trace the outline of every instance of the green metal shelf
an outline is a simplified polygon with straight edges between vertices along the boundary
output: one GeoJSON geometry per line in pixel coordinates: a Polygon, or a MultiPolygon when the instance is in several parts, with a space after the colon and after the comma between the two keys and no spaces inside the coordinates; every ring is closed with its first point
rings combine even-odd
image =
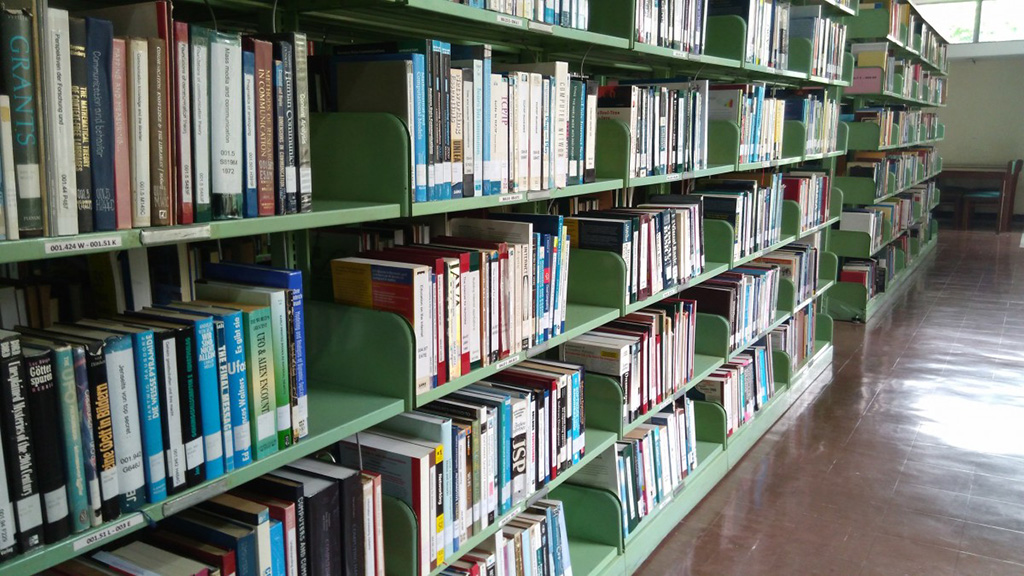
{"type": "Polygon", "coordinates": [[[889,34],[889,10],[875,9],[861,11],[855,16],[844,18],[844,22],[848,25],[847,37],[849,41],[886,41],[890,43],[896,56],[910,59],[921,64],[931,72],[942,75],[946,75],[946,71],[933,62],[920,56],[919,52],[914,47],[919,41],[919,36],[910,37],[906,26],[901,25],[900,37],[895,37],[889,34]],[[909,37],[911,46],[907,46],[909,37]]]}
{"type": "Polygon", "coordinates": [[[732,360],[762,338],[770,333],[790,318],[793,314],[787,311],[777,310],[775,318],[772,323],[768,326],[766,330],[762,331],[749,341],[730,351],[728,355],[728,360],[732,360]]]}
{"type": "Polygon", "coordinates": [[[618,556],[618,549],[614,546],[594,543],[587,541],[576,540],[570,537],[569,542],[569,553],[574,576],[596,576],[604,572],[615,560],[618,556]]]}
{"type": "Polygon", "coordinates": [[[838,282],[832,287],[827,301],[829,314],[837,320],[867,322],[888,304],[894,300],[895,296],[908,284],[907,280],[921,265],[934,250],[937,243],[937,236],[932,238],[920,251],[908,267],[898,271],[889,282],[884,292],[880,293],[869,299],[866,287],[858,283],[844,282],[838,282]]]}
{"type": "Polygon", "coordinates": [[[162,502],[145,505],[140,511],[74,535],[57,543],[45,546],[0,564],[0,572],[6,575],[29,574],[37,573],[105,544],[112,540],[141,529],[172,514],[259,477],[295,460],[323,449],[363,429],[375,425],[404,411],[404,404],[397,399],[334,389],[334,383],[311,383],[309,408],[310,412],[310,434],[301,442],[242,468],[173,496],[162,502]]]}
{"type": "Polygon", "coordinates": [[[521,204],[551,198],[565,198],[624,188],[624,183],[622,179],[610,178],[602,178],[592,183],[581,184],[543,191],[538,191],[463,198],[447,200],[412,203],[410,215],[419,216],[498,207],[508,205],[521,204]]]}

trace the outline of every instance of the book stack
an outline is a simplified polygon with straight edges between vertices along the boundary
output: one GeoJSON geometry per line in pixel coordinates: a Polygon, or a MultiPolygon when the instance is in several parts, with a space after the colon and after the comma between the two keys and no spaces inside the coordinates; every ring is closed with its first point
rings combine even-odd
{"type": "Polygon", "coordinates": [[[673,499],[686,477],[695,470],[698,464],[696,446],[697,442],[692,400],[682,397],[653,415],[647,423],[639,425],[574,476],[573,483],[609,491],[617,496],[621,502],[623,538],[635,532],[642,519],[657,512],[673,499]]]}
{"type": "Polygon", "coordinates": [[[830,219],[831,179],[827,172],[807,171],[809,172],[793,171],[784,174],[782,178],[783,196],[785,200],[792,200],[799,204],[801,214],[800,227],[801,233],[823,224],[830,219]]]}
{"type": "Polygon", "coordinates": [[[583,369],[577,365],[547,360],[529,360],[426,405],[419,410],[397,416],[380,425],[340,442],[333,449],[335,458],[344,465],[364,468],[382,475],[383,494],[396,498],[408,505],[416,518],[419,550],[417,561],[420,574],[429,574],[474,536],[522,505],[532,495],[579,461],[585,452],[584,397],[583,369]]]}
{"type": "Polygon", "coordinates": [[[804,88],[804,89],[777,91],[775,95],[785,100],[785,120],[804,122],[806,143],[804,153],[808,155],[829,153],[837,151],[838,145],[839,115],[839,101],[831,98],[825,88],[804,88]]]}
{"type": "Polygon", "coordinates": [[[503,64],[492,62],[490,45],[454,45],[434,39],[337,46],[333,55],[316,56],[320,90],[313,110],[329,112],[386,112],[398,116],[408,127],[413,201],[422,202],[478,196],[536,192],[595,181],[597,82],[569,74],[569,63],[503,64]]]}
{"type": "Polygon", "coordinates": [[[788,68],[790,12],[792,8],[791,2],[783,0],[708,0],[707,9],[709,16],[740,16],[746,23],[746,31],[745,62],[759,66],[784,70],[788,68]]]}
{"type": "Polygon", "coordinates": [[[769,95],[765,84],[730,84],[710,86],[708,101],[708,119],[734,122],[740,129],[740,140],[739,163],[752,163],[778,160],[782,158],[783,130],[785,115],[785,100],[769,95]]]}
{"type": "Polygon", "coordinates": [[[861,232],[867,234],[871,240],[870,249],[872,253],[880,249],[883,243],[883,215],[881,211],[866,207],[849,207],[844,209],[840,216],[839,229],[848,231],[861,232]]]}
{"type": "Polygon", "coordinates": [[[698,308],[702,313],[716,314],[725,318],[730,326],[730,350],[742,350],[766,332],[777,316],[777,306],[778,284],[781,273],[778,265],[754,262],[731,270],[715,277],[700,285],[686,289],[681,293],[682,297],[696,300],[698,308]]]}
{"type": "Polygon", "coordinates": [[[807,5],[803,6],[790,6],[789,11],[789,38],[805,38],[811,42],[811,75],[822,77],[832,80],[842,80],[846,48],[847,26],[826,16],[824,7],[820,5],[807,5]]]}
{"type": "Polygon", "coordinates": [[[489,365],[560,335],[565,330],[569,253],[574,243],[561,216],[518,214],[494,214],[490,219],[454,218],[447,225],[452,235],[432,236],[427,244],[414,244],[364,252],[360,256],[335,259],[331,263],[335,301],[342,304],[393,312],[407,319],[412,327],[417,351],[415,363],[417,394],[421,394],[480,367],[489,365]]]}
{"type": "Polygon", "coordinates": [[[603,86],[598,89],[597,113],[599,118],[617,119],[625,123],[631,136],[629,151],[629,175],[639,177],[690,172],[707,168],[708,146],[707,142],[709,94],[708,81],[674,80],[642,80],[626,82],[611,86],[603,86]]]}
{"type": "Polygon", "coordinates": [[[727,221],[733,228],[735,235],[733,259],[737,260],[774,245],[780,241],[782,229],[782,209],[783,197],[781,172],[758,175],[735,173],[719,179],[711,179],[698,182],[694,195],[700,196],[703,200],[705,218],[727,221]]]}
{"type": "Polygon", "coordinates": [[[941,70],[946,71],[947,44],[929,24],[922,19],[919,19],[916,24],[915,35],[919,35],[921,39],[919,46],[919,53],[923,59],[930,62],[941,70]]]}
{"type": "Polygon", "coordinates": [[[850,52],[853,56],[855,68],[851,87],[847,89],[847,93],[853,94],[862,93],[875,93],[894,92],[896,60],[890,49],[889,42],[859,42],[850,44],[850,52]]]}
{"type": "Polygon", "coordinates": [[[885,278],[884,273],[879,275],[879,262],[875,259],[846,259],[840,266],[838,281],[843,282],[857,283],[865,286],[868,299],[872,298],[876,295],[884,290],[884,284],[885,278]]]}
{"type": "Polygon", "coordinates": [[[179,224],[310,211],[312,186],[309,149],[305,37],[300,32],[261,37],[222,33],[171,19],[171,2],[159,1],[94,10],[74,15],[56,8],[44,13],[5,11],[0,22],[0,37],[7,43],[37,35],[46,39],[42,53],[9,52],[3,63],[4,96],[0,100],[0,143],[12,153],[1,155],[9,182],[3,182],[5,238],[71,235],[88,232],[179,224]],[[43,81],[32,83],[34,70],[43,81]]]}
{"type": "Polygon", "coordinates": [[[672,0],[660,3],[636,0],[635,40],[642,43],[669,48],[691,54],[703,54],[706,30],[707,0],[672,0]]]}
{"type": "Polygon", "coordinates": [[[721,404],[726,414],[727,435],[731,435],[741,426],[751,421],[757,411],[764,407],[774,395],[773,363],[771,353],[773,347],[771,334],[768,334],[731,359],[688,392],[687,396],[692,399],[721,404]]]}
{"type": "Polygon", "coordinates": [[[814,306],[807,306],[795,312],[792,317],[771,332],[771,340],[774,350],[784,351],[788,356],[791,370],[795,372],[815,353],[815,333],[817,312],[814,306]]]}
{"type": "Polygon", "coordinates": [[[548,574],[552,576],[564,576],[573,574],[568,541],[564,504],[559,500],[541,499],[511,520],[506,527],[454,562],[445,567],[441,574],[448,576],[502,575],[517,576],[548,574]]]}
{"type": "Polygon", "coordinates": [[[559,359],[579,364],[592,374],[600,374],[614,380],[623,391],[622,421],[625,426],[645,415],[683,388],[693,375],[694,349],[696,326],[696,303],[691,300],[668,298],[655,305],[630,314],[571,340],[559,348],[559,359]]]}
{"type": "Polygon", "coordinates": [[[794,284],[795,290],[794,294],[797,304],[808,301],[812,298],[817,287],[818,275],[818,249],[811,244],[794,242],[754,260],[755,263],[778,265],[781,277],[789,280],[794,284]]]}
{"type": "Polygon", "coordinates": [[[194,287],[199,300],[144,307],[105,318],[43,324],[38,328],[19,326],[1,332],[3,359],[0,423],[4,428],[2,464],[11,488],[0,505],[18,503],[18,551],[22,552],[112,520],[282,450],[309,434],[300,271],[223,263],[206,267],[206,279],[194,287]],[[40,513],[37,506],[41,497],[48,503],[40,513]]]}
{"type": "Polygon", "coordinates": [[[634,208],[621,208],[580,213],[565,219],[571,245],[579,249],[609,251],[621,255],[626,265],[626,288],[630,302],[641,301],[661,291],[683,283],[701,273],[704,265],[701,208],[699,202],[682,203],[661,201],[661,196],[650,203],[634,208]]]}
{"type": "Polygon", "coordinates": [[[898,196],[886,201],[873,204],[865,207],[880,212],[884,221],[888,222],[891,232],[890,237],[895,238],[901,235],[907,230],[913,219],[913,202],[912,198],[898,196]]]}

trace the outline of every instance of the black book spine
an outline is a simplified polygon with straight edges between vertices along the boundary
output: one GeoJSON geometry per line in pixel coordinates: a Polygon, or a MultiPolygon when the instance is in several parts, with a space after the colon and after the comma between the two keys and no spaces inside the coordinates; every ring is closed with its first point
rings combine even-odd
{"type": "Polygon", "coordinates": [[[87,32],[85,19],[72,17],[69,21],[69,36],[73,130],[79,233],[93,232],[93,210],[89,115],[89,67],[86,55],[87,32]]]}
{"type": "Polygon", "coordinates": [[[348,576],[360,576],[363,572],[362,568],[365,564],[364,534],[362,529],[364,509],[362,495],[361,475],[354,474],[341,483],[343,503],[342,512],[343,519],[342,526],[344,570],[344,574],[348,576]]]}
{"type": "Polygon", "coordinates": [[[192,326],[178,331],[177,342],[179,396],[181,403],[182,438],[185,446],[187,471],[186,476],[188,486],[192,487],[204,481],[205,475],[203,440],[201,425],[201,410],[196,360],[194,356],[195,344],[195,334],[192,326]]]}
{"type": "Polygon", "coordinates": [[[105,365],[104,350],[102,346],[94,347],[89,346],[85,349],[90,393],[97,472],[100,478],[103,521],[110,521],[120,516],[119,491],[117,476],[117,463],[114,451],[114,436],[109,398],[109,389],[105,365]]]}
{"type": "Polygon", "coordinates": [[[0,421],[2,425],[7,477],[11,500],[15,504],[18,529],[17,545],[23,553],[42,544],[43,528],[41,502],[36,481],[36,470],[34,461],[31,419],[27,402],[26,379],[19,338],[11,338],[0,341],[0,378],[2,382],[2,392],[0,396],[0,421]]]}
{"type": "Polygon", "coordinates": [[[175,348],[175,333],[168,331],[158,331],[154,333],[156,344],[156,358],[159,402],[163,412],[161,420],[161,432],[164,440],[166,469],[166,484],[168,494],[175,494],[187,488],[188,484],[185,475],[181,473],[185,466],[180,435],[172,433],[173,426],[170,419],[173,415],[180,424],[180,404],[175,393],[169,398],[168,390],[171,385],[177,391],[177,385],[171,372],[176,372],[177,358],[166,359],[167,350],[175,348]],[[168,403],[174,400],[174,409],[168,403]]]}
{"type": "Polygon", "coordinates": [[[341,503],[337,483],[333,483],[330,487],[323,490],[305,500],[308,542],[311,544],[309,557],[310,576],[334,576],[341,573],[341,518],[340,513],[341,503]]]}
{"type": "Polygon", "coordinates": [[[92,175],[92,206],[94,230],[116,230],[116,210],[114,190],[114,130],[112,92],[112,73],[113,29],[110,21],[90,19],[86,21],[87,40],[86,45],[89,84],[88,99],[88,112],[83,111],[83,117],[88,117],[89,153],[90,167],[92,175]]]}
{"type": "Polygon", "coordinates": [[[275,174],[274,179],[275,211],[278,215],[287,213],[287,182],[286,147],[287,143],[285,128],[286,120],[284,70],[284,63],[279,59],[275,58],[273,65],[273,91],[274,121],[273,125],[274,139],[275,174]]]}
{"type": "Polygon", "coordinates": [[[46,543],[56,542],[68,536],[71,528],[67,495],[65,460],[62,451],[63,442],[60,436],[62,432],[58,395],[54,379],[53,354],[50,350],[26,358],[25,363],[28,376],[28,403],[33,432],[36,468],[40,492],[43,498],[44,520],[43,536],[46,543]]]}
{"type": "Polygon", "coordinates": [[[309,561],[309,551],[310,541],[308,537],[306,509],[304,491],[299,484],[285,484],[266,477],[258,477],[250,482],[247,486],[256,492],[279,499],[295,503],[297,552],[299,576],[309,576],[310,572],[309,561]]]}
{"type": "Polygon", "coordinates": [[[298,154],[297,131],[298,126],[296,92],[298,88],[296,81],[295,59],[296,55],[294,45],[286,40],[280,40],[275,43],[275,49],[280,52],[274,56],[282,61],[284,108],[283,131],[285,160],[283,166],[285,173],[286,196],[283,213],[296,213],[298,209],[298,154]]]}

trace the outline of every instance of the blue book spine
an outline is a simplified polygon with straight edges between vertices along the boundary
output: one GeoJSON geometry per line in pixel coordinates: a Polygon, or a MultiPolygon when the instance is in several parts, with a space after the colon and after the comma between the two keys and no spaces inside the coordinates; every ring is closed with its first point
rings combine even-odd
{"type": "Polygon", "coordinates": [[[91,18],[86,18],[86,60],[88,72],[88,103],[91,171],[93,200],[93,222],[95,231],[116,230],[116,212],[114,188],[113,116],[111,82],[111,58],[113,43],[113,28],[110,21],[91,18]]]}
{"type": "Polygon", "coordinates": [[[423,54],[415,53],[410,55],[412,60],[414,76],[413,92],[414,100],[414,117],[413,128],[416,148],[415,153],[415,171],[416,177],[414,202],[425,202],[428,198],[427,159],[427,139],[426,135],[427,125],[426,100],[427,96],[426,83],[426,71],[425,58],[423,54]]]}
{"type": "Polygon", "coordinates": [[[572,374],[570,398],[573,412],[572,429],[572,460],[573,464],[578,464],[582,455],[584,447],[584,443],[581,437],[581,420],[583,415],[583,411],[581,391],[581,372],[578,370],[572,374]]]}
{"type": "MultiPolygon", "coordinates": [[[[450,452],[444,456],[451,459],[452,463],[452,479],[464,478],[465,471],[462,468],[458,457],[455,457],[455,452],[450,452]]],[[[461,442],[465,441],[465,430],[459,426],[452,425],[450,430],[451,436],[451,444],[453,448],[457,449],[461,442]]],[[[462,510],[463,502],[462,504],[463,495],[459,489],[454,489],[452,496],[452,506],[453,510],[462,510]]],[[[453,528],[452,548],[453,552],[458,552],[460,548],[460,530],[453,528]]],[[[466,518],[460,518],[463,524],[467,522],[466,518]]],[[[458,481],[455,479],[455,487],[459,486],[458,481]]],[[[472,518],[467,520],[472,523],[472,518]]]]}
{"type": "Polygon", "coordinates": [[[511,398],[507,395],[502,401],[501,413],[502,417],[499,423],[499,429],[501,433],[499,457],[501,464],[501,495],[502,499],[500,513],[505,514],[512,508],[511,460],[511,441],[512,431],[511,398]]]}
{"type": "Polygon", "coordinates": [[[286,576],[285,548],[283,524],[277,520],[270,520],[270,535],[272,568],[272,576],[286,576]]]}
{"type": "Polygon", "coordinates": [[[237,469],[252,463],[252,452],[249,416],[249,404],[247,382],[247,372],[245,356],[245,341],[241,311],[223,316],[226,336],[226,356],[228,380],[230,395],[230,414],[233,431],[234,451],[234,464],[237,469]]]}
{"type": "Polygon", "coordinates": [[[81,532],[90,526],[88,495],[86,489],[85,474],[77,398],[73,351],[68,347],[54,348],[53,365],[63,428],[62,434],[67,480],[67,499],[70,519],[73,532],[81,532]]]}
{"type": "Polygon", "coordinates": [[[166,476],[160,404],[157,373],[154,335],[152,330],[133,334],[133,342],[135,353],[136,383],[139,390],[138,398],[142,439],[144,469],[146,481],[148,499],[150,503],[159,502],[167,498],[166,476]]]}
{"type": "Polygon", "coordinates": [[[80,418],[79,422],[81,431],[83,459],[89,504],[89,518],[92,525],[97,526],[101,523],[102,517],[101,507],[102,503],[99,476],[96,463],[96,453],[94,441],[91,402],[85,352],[83,347],[76,346],[72,349],[78,408],[80,418]]]}
{"type": "Polygon", "coordinates": [[[201,412],[201,422],[204,446],[207,480],[224,475],[223,439],[221,428],[221,403],[217,365],[216,344],[212,317],[195,321],[197,367],[201,412]]]}
{"type": "Polygon", "coordinates": [[[218,383],[218,389],[220,401],[221,432],[223,441],[224,464],[226,472],[232,472],[235,468],[235,456],[234,438],[231,414],[231,397],[228,372],[227,357],[227,344],[224,318],[216,317],[214,323],[214,331],[216,347],[216,356],[218,383]]]}
{"type": "Polygon", "coordinates": [[[556,268],[557,256],[557,246],[554,241],[553,237],[549,234],[544,234],[542,237],[545,248],[544,298],[543,309],[543,314],[545,319],[544,326],[544,341],[551,339],[551,309],[553,290],[552,282],[556,268]]]}
{"type": "Polygon", "coordinates": [[[247,218],[258,217],[257,183],[255,161],[249,163],[249,155],[255,156],[255,150],[249,150],[250,146],[255,146],[255,137],[249,137],[255,130],[255,53],[250,51],[242,51],[243,95],[244,104],[242,117],[243,121],[243,156],[241,164],[243,168],[244,181],[243,192],[243,208],[242,217],[247,218]]]}
{"type": "Polygon", "coordinates": [[[257,557],[256,540],[256,532],[252,531],[237,538],[202,523],[193,521],[180,515],[172,515],[162,521],[173,530],[199,540],[226,549],[234,550],[236,554],[236,572],[238,576],[266,576],[259,574],[257,557]]]}
{"type": "Polygon", "coordinates": [[[551,337],[558,336],[561,332],[560,314],[561,306],[560,302],[561,292],[559,278],[561,278],[563,264],[561,253],[563,248],[560,235],[547,235],[552,238],[552,243],[555,247],[554,262],[552,267],[551,284],[552,288],[551,293],[551,337]]]}
{"type": "Polygon", "coordinates": [[[548,533],[549,551],[553,576],[560,576],[564,574],[562,551],[558,542],[557,536],[553,538],[552,535],[556,535],[558,530],[558,516],[555,509],[550,507],[545,507],[545,514],[548,527],[548,533]]]}
{"type": "Polygon", "coordinates": [[[534,232],[534,245],[537,252],[536,260],[535,283],[535,340],[539,344],[546,340],[543,328],[544,290],[544,271],[546,264],[547,252],[542,240],[543,235],[534,232]]]}

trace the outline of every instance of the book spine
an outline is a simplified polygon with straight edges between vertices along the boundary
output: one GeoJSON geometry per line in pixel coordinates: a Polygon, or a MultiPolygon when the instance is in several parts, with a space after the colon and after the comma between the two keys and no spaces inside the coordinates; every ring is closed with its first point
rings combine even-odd
{"type": "Polygon", "coordinates": [[[21,357],[20,340],[15,339],[0,341],[0,380],[2,384],[0,396],[0,422],[3,426],[3,441],[8,455],[7,476],[11,497],[15,507],[18,529],[17,539],[21,552],[25,552],[42,544],[43,526],[42,506],[37,483],[35,460],[33,449],[34,440],[26,386],[25,368],[21,357]]]}
{"type": "Polygon", "coordinates": [[[150,191],[151,164],[150,155],[150,136],[149,49],[146,40],[131,38],[127,43],[128,57],[127,71],[129,135],[132,211],[132,227],[149,227],[153,221],[150,191]]]}
{"type": "Polygon", "coordinates": [[[175,146],[175,161],[174,165],[176,182],[178,224],[190,224],[194,222],[194,174],[192,148],[192,116],[190,96],[191,80],[189,24],[182,22],[174,22],[174,96],[173,101],[175,112],[173,123],[176,131],[175,146]]]}
{"type": "Polygon", "coordinates": [[[196,357],[195,330],[191,328],[180,331],[176,339],[178,393],[180,403],[181,431],[184,448],[184,457],[187,483],[190,488],[206,480],[206,474],[201,405],[202,400],[197,376],[196,357]]]}
{"type": "MultiPolygon", "coordinates": [[[[99,232],[118,229],[115,161],[116,147],[113,134],[115,120],[112,96],[112,78],[117,72],[113,67],[113,28],[108,20],[86,19],[86,48],[88,73],[88,103],[89,161],[91,169],[93,228],[99,232]]],[[[120,62],[120,82],[123,90],[124,77],[123,72],[124,60],[122,51],[120,62]]]]}
{"type": "Polygon", "coordinates": [[[275,214],[285,214],[287,199],[287,139],[285,130],[286,120],[284,72],[283,62],[279,59],[275,59],[273,69],[274,123],[274,155],[275,163],[274,192],[275,214]]]}
{"type": "MultiPolygon", "coordinates": [[[[67,494],[71,527],[74,532],[81,532],[90,526],[89,503],[86,484],[80,419],[78,409],[74,360],[70,347],[54,351],[54,366],[62,429],[64,461],[67,478],[67,494]]],[[[0,491],[0,498],[5,497],[6,487],[0,491]]],[[[0,543],[0,555],[3,548],[0,543]]]]}
{"type": "Polygon", "coordinates": [[[289,377],[289,356],[288,349],[292,334],[287,312],[288,302],[288,294],[284,292],[278,292],[274,297],[270,306],[271,318],[271,356],[273,371],[273,386],[275,394],[276,414],[276,425],[279,449],[284,449],[292,444],[292,404],[291,381],[289,377]]]}
{"type": "Polygon", "coordinates": [[[246,356],[251,433],[254,437],[255,459],[260,460],[278,451],[277,429],[275,413],[276,406],[273,361],[271,317],[269,308],[247,313],[245,330],[246,356]]]}
{"type": "Polygon", "coordinates": [[[288,214],[297,212],[298,194],[298,176],[297,171],[298,153],[297,130],[297,110],[295,45],[291,42],[282,40],[277,43],[282,69],[283,117],[280,121],[283,127],[284,132],[282,136],[285,157],[278,169],[284,173],[285,189],[284,204],[277,209],[279,213],[288,214]]]}
{"type": "Polygon", "coordinates": [[[3,442],[0,442],[0,562],[17,554],[17,531],[14,506],[9,489],[6,471],[9,469],[4,453],[3,442]]]}
{"type": "Polygon", "coordinates": [[[167,499],[166,469],[164,455],[158,379],[157,374],[157,361],[154,336],[152,332],[142,332],[134,336],[135,367],[138,395],[144,470],[148,502],[153,503],[167,499]]]}
{"type": "Polygon", "coordinates": [[[294,33],[294,41],[295,65],[296,123],[297,127],[296,134],[298,157],[297,163],[298,191],[297,211],[303,213],[312,211],[312,177],[310,143],[310,123],[309,88],[307,66],[307,44],[305,34],[294,33]]]}
{"type": "Polygon", "coordinates": [[[14,145],[11,115],[10,97],[5,94],[0,96],[0,149],[0,162],[2,162],[3,183],[3,215],[6,240],[16,240],[20,238],[19,232],[17,182],[16,170],[13,152],[14,145]]]}
{"type": "Polygon", "coordinates": [[[151,224],[155,226],[165,226],[174,224],[172,216],[172,194],[173,186],[170,179],[171,166],[169,144],[171,137],[169,133],[168,116],[170,105],[167,98],[168,94],[167,85],[169,78],[167,67],[168,62],[164,40],[159,38],[149,38],[148,43],[149,67],[149,106],[151,163],[150,161],[151,224]]]}
{"type": "Polygon", "coordinates": [[[156,354],[158,383],[162,416],[161,423],[164,441],[167,493],[172,494],[187,488],[188,483],[185,450],[182,429],[182,407],[179,398],[176,339],[172,332],[162,332],[156,342],[156,354]]]}
{"type": "Polygon", "coordinates": [[[411,54],[413,69],[412,96],[412,130],[414,157],[413,182],[415,186],[413,202],[426,202],[429,196],[428,187],[427,138],[427,78],[425,57],[421,54],[411,54]]]}
{"type": "Polygon", "coordinates": [[[229,384],[231,421],[233,430],[235,467],[240,468],[252,462],[252,447],[249,414],[249,401],[247,377],[245,332],[243,330],[243,321],[241,312],[237,312],[225,318],[227,366],[229,384]]]}
{"type": "Polygon", "coordinates": [[[255,53],[250,50],[242,50],[242,83],[243,117],[242,147],[243,159],[243,173],[244,177],[242,201],[242,215],[246,218],[258,217],[257,146],[257,137],[256,88],[255,53]]]}
{"type": "MultiPolygon", "coordinates": [[[[84,233],[93,231],[94,211],[92,188],[90,106],[92,97],[89,84],[90,70],[89,61],[86,57],[87,39],[87,22],[81,18],[71,18],[69,22],[71,97],[71,108],[73,127],[73,137],[75,176],[77,188],[77,214],[79,231],[84,233]]],[[[64,143],[59,143],[58,150],[64,149],[64,143]]]]}
{"type": "Polygon", "coordinates": [[[236,219],[242,217],[243,172],[244,164],[242,154],[243,124],[242,69],[240,40],[237,36],[211,33],[210,48],[210,92],[211,182],[211,196],[213,219],[236,219]]]}
{"type": "Polygon", "coordinates": [[[40,493],[42,497],[44,517],[43,538],[45,543],[57,542],[70,534],[70,525],[65,466],[61,453],[62,439],[58,438],[61,433],[61,427],[53,424],[61,422],[57,389],[54,380],[52,351],[25,358],[25,368],[28,378],[27,386],[28,404],[34,440],[33,451],[40,493]]]}
{"type": "Polygon", "coordinates": [[[113,179],[116,225],[116,229],[129,229],[133,227],[131,156],[130,149],[129,101],[127,87],[127,47],[124,39],[118,38],[113,41],[111,55],[111,91],[113,134],[113,179]]]}
{"type": "MultiPolygon", "coordinates": [[[[79,230],[76,198],[75,153],[74,126],[72,110],[72,82],[70,64],[69,20],[67,11],[50,8],[47,12],[47,22],[44,28],[48,36],[41,68],[44,78],[42,103],[48,114],[42,116],[45,146],[39,147],[45,151],[43,164],[46,178],[45,188],[49,195],[45,203],[49,211],[47,234],[58,236],[77,234],[79,230]]],[[[91,226],[91,188],[88,219],[91,226]]]]}
{"type": "Polygon", "coordinates": [[[223,439],[224,468],[226,473],[235,470],[235,447],[231,413],[231,398],[228,371],[227,354],[227,347],[225,323],[222,319],[216,319],[214,323],[214,333],[216,346],[217,380],[220,403],[221,434],[223,439]]]}
{"type": "Polygon", "coordinates": [[[103,501],[100,488],[100,481],[97,466],[96,450],[94,440],[94,432],[88,374],[86,364],[86,356],[83,348],[77,346],[72,349],[73,367],[76,390],[76,405],[79,416],[80,431],[85,479],[89,506],[88,513],[90,524],[94,527],[102,523],[103,519],[102,505],[103,501]]]}
{"type": "Polygon", "coordinates": [[[113,434],[114,452],[117,462],[120,506],[123,513],[137,510],[145,503],[144,492],[145,484],[144,461],[139,419],[138,390],[135,379],[135,360],[131,338],[127,336],[108,341],[105,360],[108,386],[110,391],[109,398],[113,434]]]}
{"type": "Polygon", "coordinates": [[[463,86],[463,77],[461,69],[452,69],[447,80],[450,84],[451,90],[450,98],[449,115],[447,130],[449,137],[447,144],[451,154],[451,170],[452,198],[461,198],[464,194],[463,178],[464,164],[463,104],[462,100],[463,86]]]}
{"type": "Polygon", "coordinates": [[[101,507],[104,522],[112,520],[121,515],[118,499],[120,492],[116,458],[114,451],[114,435],[108,385],[103,351],[101,347],[99,350],[89,350],[86,357],[92,418],[93,440],[96,453],[97,467],[102,503],[101,507]]]}
{"type": "Polygon", "coordinates": [[[210,91],[210,39],[208,29],[192,25],[190,32],[191,53],[190,57],[191,75],[191,91],[192,133],[194,137],[192,145],[193,158],[194,204],[193,215],[195,222],[208,222],[212,219],[211,206],[211,192],[210,91]]]}
{"type": "Polygon", "coordinates": [[[274,62],[271,43],[263,41],[253,41],[255,58],[254,77],[255,96],[254,100],[255,114],[255,125],[257,201],[257,211],[259,216],[275,215],[275,176],[274,123],[275,111],[273,85],[274,62]]]}
{"type": "Polygon", "coordinates": [[[287,376],[289,385],[289,420],[292,424],[291,429],[291,443],[296,443],[300,438],[297,422],[299,413],[297,381],[296,344],[294,338],[294,302],[291,291],[287,291],[285,295],[286,311],[286,330],[285,334],[286,358],[287,363],[285,372],[287,376]]]}
{"type": "Polygon", "coordinates": [[[224,474],[224,463],[220,389],[218,374],[216,343],[212,319],[205,319],[195,324],[195,345],[196,369],[203,440],[205,456],[205,468],[207,481],[224,474]]]}
{"type": "Polygon", "coordinates": [[[37,237],[43,235],[43,204],[40,174],[37,125],[36,117],[35,60],[31,17],[23,12],[5,10],[0,15],[0,41],[9,48],[0,60],[0,69],[3,75],[3,85],[8,89],[11,102],[11,121],[13,133],[13,157],[15,162],[19,234],[23,237],[37,237]]]}

